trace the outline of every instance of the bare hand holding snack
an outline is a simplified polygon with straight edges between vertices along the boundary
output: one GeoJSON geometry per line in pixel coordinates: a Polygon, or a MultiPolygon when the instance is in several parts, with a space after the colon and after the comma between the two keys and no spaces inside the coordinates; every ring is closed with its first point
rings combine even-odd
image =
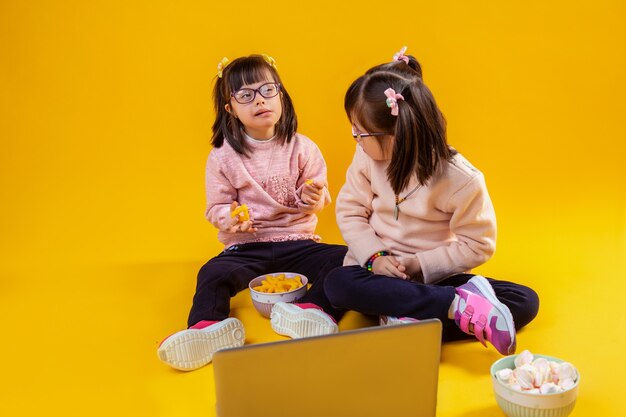
{"type": "Polygon", "coordinates": [[[301,193],[301,199],[305,204],[310,205],[316,205],[320,200],[322,198],[324,185],[318,183],[313,179],[307,179],[301,193]]]}
{"type": "Polygon", "coordinates": [[[253,226],[253,222],[250,217],[248,208],[246,204],[239,205],[237,201],[233,201],[230,208],[231,224],[229,231],[234,233],[237,232],[242,232],[253,233],[258,230],[253,226]]]}

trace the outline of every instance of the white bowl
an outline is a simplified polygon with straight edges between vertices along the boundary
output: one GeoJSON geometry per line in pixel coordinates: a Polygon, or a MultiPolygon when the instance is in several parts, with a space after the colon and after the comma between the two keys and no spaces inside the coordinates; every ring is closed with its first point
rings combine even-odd
{"type": "MultiPolygon", "coordinates": [[[[574,386],[569,390],[557,393],[545,394],[527,393],[518,391],[509,387],[496,378],[496,372],[506,368],[515,369],[514,361],[517,355],[512,355],[503,358],[495,362],[491,368],[491,375],[496,401],[504,413],[509,417],[565,417],[569,415],[574,408],[577,398],[580,379],[580,375],[577,370],[577,377],[574,386]]],[[[563,362],[563,360],[550,356],[533,354],[534,358],[544,358],[549,361],[563,362]]]]}
{"type": "Polygon", "coordinates": [[[273,305],[278,302],[294,303],[306,294],[308,281],[307,277],[299,273],[285,272],[276,272],[259,276],[250,281],[249,286],[252,302],[258,312],[265,317],[269,318],[273,305]],[[264,279],[269,275],[274,276],[284,274],[286,278],[292,278],[300,275],[303,286],[290,291],[277,293],[265,293],[254,290],[253,287],[259,286],[264,279]]]}

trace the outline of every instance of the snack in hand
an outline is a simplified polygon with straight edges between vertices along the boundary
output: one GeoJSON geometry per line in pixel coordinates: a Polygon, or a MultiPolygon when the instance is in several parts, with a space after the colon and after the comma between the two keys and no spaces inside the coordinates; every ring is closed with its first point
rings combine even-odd
{"type": "Polygon", "coordinates": [[[235,216],[239,216],[239,221],[246,221],[250,220],[248,209],[246,204],[241,204],[243,205],[239,205],[236,209],[231,212],[231,218],[234,218],[235,216]]]}

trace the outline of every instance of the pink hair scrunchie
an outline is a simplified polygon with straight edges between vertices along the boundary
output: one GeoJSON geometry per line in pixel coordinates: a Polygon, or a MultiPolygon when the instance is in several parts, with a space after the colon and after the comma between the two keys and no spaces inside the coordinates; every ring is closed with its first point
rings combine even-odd
{"type": "Polygon", "coordinates": [[[409,58],[403,54],[406,52],[407,48],[405,45],[404,47],[402,47],[400,51],[393,55],[393,60],[396,61],[402,60],[403,61],[407,64],[409,64],[409,58]]]}
{"type": "Polygon", "coordinates": [[[389,88],[384,91],[385,96],[387,97],[386,102],[387,106],[392,109],[391,110],[391,114],[394,116],[398,116],[398,100],[404,100],[404,98],[401,94],[397,94],[392,88],[389,88]]]}

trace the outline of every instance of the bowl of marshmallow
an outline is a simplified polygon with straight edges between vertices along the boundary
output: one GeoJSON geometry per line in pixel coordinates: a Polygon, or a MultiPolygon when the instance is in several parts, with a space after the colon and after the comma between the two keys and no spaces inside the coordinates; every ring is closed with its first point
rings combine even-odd
{"type": "Polygon", "coordinates": [[[519,354],[505,357],[495,362],[491,368],[492,383],[497,403],[504,413],[509,417],[567,417],[572,411],[576,402],[580,380],[580,376],[576,368],[570,363],[551,356],[534,354],[526,350],[519,354]]]}

